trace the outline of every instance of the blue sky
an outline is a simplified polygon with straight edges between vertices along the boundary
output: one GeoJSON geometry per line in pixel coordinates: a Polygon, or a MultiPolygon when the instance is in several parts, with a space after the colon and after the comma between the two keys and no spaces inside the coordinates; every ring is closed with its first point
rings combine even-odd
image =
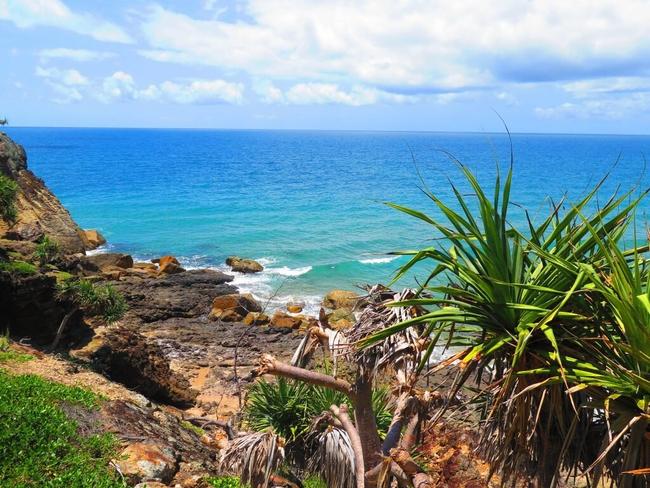
{"type": "Polygon", "coordinates": [[[7,115],[12,125],[65,126],[239,128],[481,131],[502,130],[497,111],[515,132],[650,133],[650,3],[646,0],[503,0],[495,3],[476,0],[365,0],[351,1],[319,0],[196,0],[160,1],[0,0],[0,116],[7,115]]]}

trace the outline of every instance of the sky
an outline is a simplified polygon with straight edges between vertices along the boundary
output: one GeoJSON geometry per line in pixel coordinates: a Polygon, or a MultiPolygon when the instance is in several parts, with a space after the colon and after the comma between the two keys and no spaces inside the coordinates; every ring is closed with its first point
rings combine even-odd
{"type": "Polygon", "coordinates": [[[650,0],[453,0],[167,0],[0,0],[0,113],[14,126],[235,128],[455,131],[502,131],[501,116],[513,132],[605,133],[650,134],[650,0]]]}

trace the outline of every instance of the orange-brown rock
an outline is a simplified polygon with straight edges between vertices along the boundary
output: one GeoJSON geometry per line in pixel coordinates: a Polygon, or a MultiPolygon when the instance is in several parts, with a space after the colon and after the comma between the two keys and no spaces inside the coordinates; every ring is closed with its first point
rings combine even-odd
{"type": "Polygon", "coordinates": [[[95,249],[105,244],[106,240],[101,233],[96,230],[92,229],[88,229],[83,231],[87,243],[86,245],[86,249],[89,250],[95,249]]]}
{"type": "Polygon", "coordinates": [[[178,469],[175,452],[169,447],[139,442],[128,445],[121,453],[121,457],[115,462],[119,467],[121,472],[129,482],[134,484],[139,482],[148,481],[156,481],[164,483],[169,483],[178,469]]]}
{"type": "Polygon", "coordinates": [[[229,256],[225,261],[227,265],[231,267],[232,270],[236,272],[247,273],[255,273],[263,271],[263,266],[259,263],[251,259],[247,259],[236,256],[229,256]]]}
{"type": "Polygon", "coordinates": [[[266,314],[259,312],[250,312],[243,318],[243,323],[247,325],[266,325],[270,322],[270,318],[266,314]]]}
{"type": "Polygon", "coordinates": [[[160,274],[173,274],[180,273],[185,271],[185,269],[181,267],[175,259],[176,258],[171,258],[174,260],[168,260],[164,262],[161,260],[159,271],[160,274]]]}
{"type": "Polygon", "coordinates": [[[291,313],[299,313],[303,311],[304,305],[303,303],[297,302],[291,302],[286,305],[286,307],[287,311],[291,313]]]}
{"type": "Polygon", "coordinates": [[[324,308],[333,309],[346,308],[351,309],[355,306],[359,299],[359,296],[355,292],[344,290],[331,290],[324,298],[322,304],[324,308]]]}
{"type": "Polygon", "coordinates": [[[346,308],[341,308],[335,310],[327,316],[328,323],[332,329],[338,330],[350,328],[355,322],[355,317],[351,310],[346,308]]]}
{"type": "Polygon", "coordinates": [[[251,294],[229,294],[216,297],[213,301],[209,317],[211,320],[234,321],[240,321],[251,312],[262,312],[261,307],[251,294]]]}
{"type": "Polygon", "coordinates": [[[4,133],[0,132],[0,174],[5,175],[17,183],[19,190],[16,202],[17,218],[15,222],[6,222],[0,218],[0,238],[4,238],[36,242],[45,235],[58,242],[63,252],[70,253],[84,252],[88,244],[84,233],[73,220],[69,213],[45,185],[43,181],[36,177],[27,167],[27,157],[23,147],[17,144],[4,133]]]}
{"type": "Polygon", "coordinates": [[[180,266],[179,262],[175,257],[170,255],[166,255],[153,261],[157,262],[160,267],[162,268],[165,264],[170,263],[180,266]]]}
{"type": "Polygon", "coordinates": [[[278,328],[282,328],[297,329],[301,327],[302,322],[302,318],[299,316],[290,315],[278,309],[273,315],[270,321],[270,326],[278,328]]]}

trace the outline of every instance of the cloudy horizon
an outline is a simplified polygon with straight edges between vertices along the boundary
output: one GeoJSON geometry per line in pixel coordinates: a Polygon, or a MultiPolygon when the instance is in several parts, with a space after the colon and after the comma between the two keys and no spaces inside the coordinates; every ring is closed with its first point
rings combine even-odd
{"type": "Polygon", "coordinates": [[[614,133],[647,134],[650,120],[650,39],[645,32],[650,21],[650,5],[643,1],[506,1],[496,4],[467,0],[453,2],[406,0],[401,2],[379,1],[196,0],[185,2],[115,1],[110,3],[63,0],[0,0],[0,48],[6,68],[0,82],[0,117],[7,116],[13,125],[70,126],[239,128],[470,131],[503,130],[498,113],[514,132],[614,133]]]}

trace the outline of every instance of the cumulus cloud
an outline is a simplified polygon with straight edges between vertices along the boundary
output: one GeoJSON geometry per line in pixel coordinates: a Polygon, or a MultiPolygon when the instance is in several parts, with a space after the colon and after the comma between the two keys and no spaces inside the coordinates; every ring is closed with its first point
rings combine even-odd
{"type": "Polygon", "coordinates": [[[0,20],[10,21],[20,28],[27,28],[35,26],[49,26],[68,30],[83,35],[89,36],[100,41],[123,43],[129,43],[133,42],[131,38],[122,28],[115,24],[98,18],[91,14],[74,12],[64,3],[60,0],[0,0],[0,20]]]}
{"type": "Polygon", "coordinates": [[[53,59],[67,59],[78,62],[84,62],[104,60],[115,56],[115,53],[103,51],[97,51],[82,49],[58,48],[53,48],[51,49],[46,49],[40,50],[38,54],[40,58],[44,60],[53,59]]]}
{"type": "Polygon", "coordinates": [[[630,0],[623,3],[613,0],[592,1],[534,0],[523,3],[518,0],[506,0],[497,4],[472,0],[422,2],[417,0],[375,0],[314,2],[307,0],[249,0],[245,5],[245,15],[237,20],[199,19],[159,6],[152,7],[146,15],[141,29],[150,47],[140,54],[157,61],[216,66],[230,70],[239,70],[260,78],[297,79],[304,82],[369,86],[385,91],[406,94],[449,92],[466,89],[490,87],[498,83],[513,83],[573,80],[600,77],[605,73],[628,76],[650,70],[650,39],[647,35],[650,13],[644,0],[630,0]]]}
{"type": "Polygon", "coordinates": [[[55,94],[54,102],[63,103],[77,102],[88,96],[106,104],[121,101],[135,100],[155,102],[164,102],[180,104],[212,104],[225,103],[238,104],[244,101],[244,86],[240,83],[234,83],[219,79],[213,80],[192,80],[185,82],[164,81],[158,84],[151,84],[144,88],[139,87],[132,75],[123,71],[116,71],[111,75],[99,80],[92,81],[75,69],[64,70],[56,68],[46,68],[38,66],[36,72],[37,76],[45,78],[55,94]]]}

